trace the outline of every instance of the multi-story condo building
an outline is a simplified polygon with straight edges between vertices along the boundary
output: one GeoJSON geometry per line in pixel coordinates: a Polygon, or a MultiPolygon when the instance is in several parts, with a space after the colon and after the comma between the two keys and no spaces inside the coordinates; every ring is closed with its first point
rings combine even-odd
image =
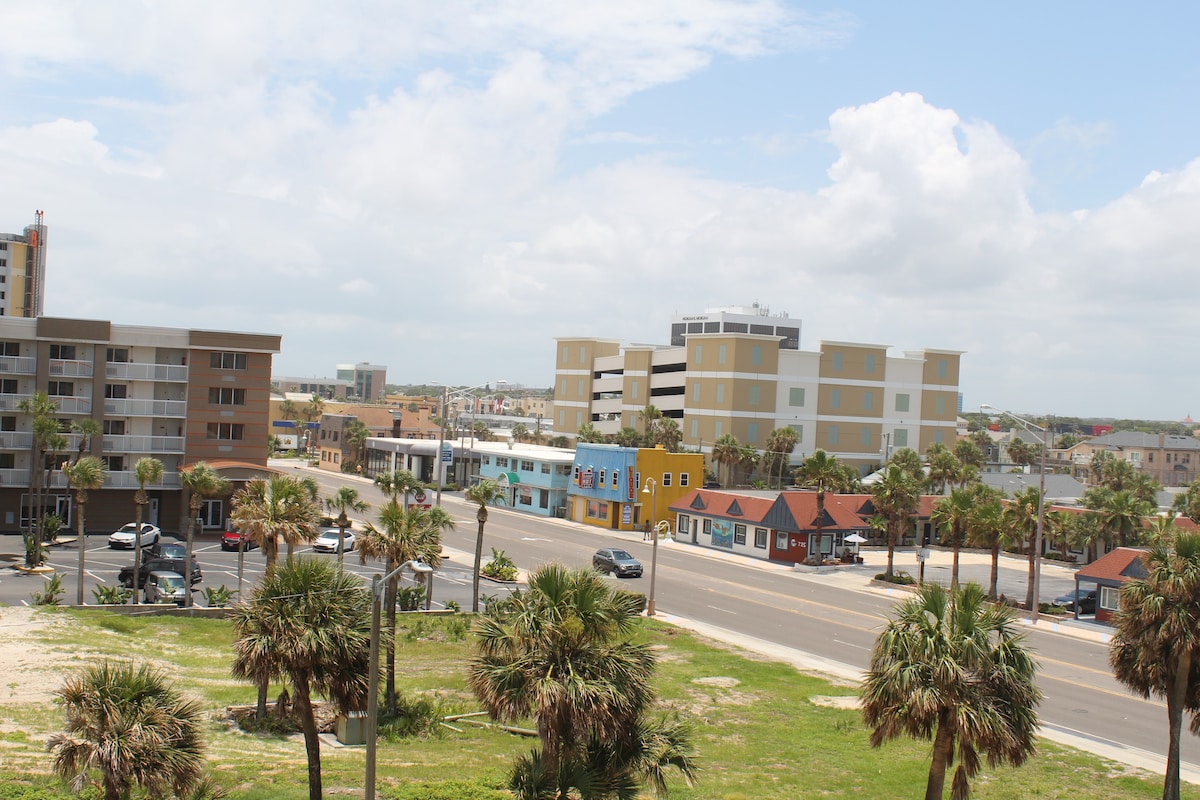
{"type": "Polygon", "coordinates": [[[356,364],[340,364],[336,366],[338,380],[346,382],[348,386],[347,390],[348,396],[360,401],[378,401],[384,396],[386,381],[386,366],[360,362],[356,364]]]}
{"type": "Polygon", "coordinates": [[[345,400],[352,384],[342,380],[323,378],[308,378],[281,376],[274,376],[272,381],[278,394],[301,394],[310,397],[314,395],[327,400],[345,400]]]}
{"type": "MultiPolygon", "coordinates": [[[[280,336],[121,325],[101,321],[41,317],[34,319],[0,318],[0,530],[12,532],[24,527],[34,506],[29,488],[32,468],[48,469],[46,510],[71,519],[71,497],[60,467],[64,461],[78,454],[81,444],[104,461],[108,471],[102,488],[90,494],[86,519],[88,531],[111,529],[134,518],[135,462],[148,455],[163,461],[165,472],[162,482],[145,488],[150,496],[149,519],[167,530],[181,530],[189,513],[179,478],[180,470],[204,460],[235,482],[266,470],[271,360],[280,347],[280,336]],[[38,392],[45,392],[56,406],[60,427],[67,439],[67,450],[49,454],[45,464],[33,465],[33,418],[21,409],[38,392]],[[103,434],[83,443],[71,424],[86,418],[95,419],[103,434]]],[[[206,499],[201,514],[205,527],[222,526],[229,513],[228,497],[206,499]]]]}
{"type": "MultiPolygon", "coordinates": [[[[961,351],[928,349],[891,356],[887,345],[826,341],[811,351],[789,348],[791,334],[776,323],[783,318],[764,317],[774,329],[770,335],[741,329],[742,321],[725,319],[695,321],[701,329],[693,331],[687,321],[683,345],[622,345],[619,340],[582,337],[558,337],[552,422],[555,434],[574,437],[585,422],[607,435],[629,426],[640,430],[639,412],[650,404],[679,425],[685,446],[711,452],[714,441],[729,433],[741,443],[762,451],[773,428],[792,427],[800,438],[791,460],[795,463],[820,448],[863,470],[881,462],[898,448],[909,447],[923,452],[933,441],[954,445],[961,351]]],[[[798,321],[783,327],[799,332],[798,321]]]]}
{"type": "Polygon", "coordinates": [[[46,258],[47,232],[42,211],[36,211],[33,225],[26,226],[21,234],[0,233],[0,316],[37,317],[43,313],[46,258]]]}

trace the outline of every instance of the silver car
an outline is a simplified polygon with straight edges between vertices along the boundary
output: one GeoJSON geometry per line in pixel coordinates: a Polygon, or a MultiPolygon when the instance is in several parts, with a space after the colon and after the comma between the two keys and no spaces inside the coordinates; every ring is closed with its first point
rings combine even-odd
{"type": "Polygon", "coordinates": [[[174,603],[178,605],[185,605],[188,588],[184,578],[181,574],[171,571],[156,570],[149,573],[146,579],[144,593],[144,603],[174,603]]]}

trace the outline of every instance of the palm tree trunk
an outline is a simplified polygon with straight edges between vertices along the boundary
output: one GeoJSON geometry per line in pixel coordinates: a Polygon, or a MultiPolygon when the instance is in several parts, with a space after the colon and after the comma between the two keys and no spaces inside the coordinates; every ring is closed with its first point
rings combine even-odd
{"type": "Polygon", "coordinates": [[[993,545],[991,549],[990,581],[989,596],[992,600],[997,599],[998,581],[998,564],[1000,552],[1000,545],[998,539],[993,545]]]}
{"type": "Polygon", "coordinates": [[[953,543],[952,552],[952,563],[951,586],[952,590],[956,590],[959,586],[960,538],[956,532],[953,543]]]}
{"type": "Polygon", "coordinates": [[[300,726],[304,736],[308,767],[309,800],[322,800],[322,783],[320,753],[320,744],[307,681],[297,681],[293,688],[294,693],[293,698],[295,703],[300,726]]]}
{"type": "Polygon", "coordinates": [[[190,503],[191,517],[187,526],[184,572],[185,592],[185,607],[192,607],[191,563],[194,543],[194,533],[195,521],[198,515],[200,509],[199,505],[192,507],[190,503]]]}
{"type": "Polygon", "coordinates": [[[895,532],[893,524],[889,522],[887,533],[888,541],[888,552],[886,572],[885,575],[888,580],[892,579],[894,564],[894,552],[896,541],[895,532]]]}
{"type": "Polygon", "coordinates": [[[1169,723],[1169,740],[1166,771],[1164,779],[1163,800],[1180,800],[1180,774],[1182,723],[1192,659],[1190,649],[1184,647],[1178,658],[1172,681],[1166,698],[1167,702],[1169,723]]]}
{"type": "Polygon", "coordinates": [[[389,580],[385,594],[388,611],[387,616],[386,680],[385,691],[385,708],[388,715],[394,716],[397,709],[397,698],[395,681],[396,675],[395,659],[396,653],[397,609],[398,586],[399,576],[394,576],[389,580]]]}
{"type": "Polygon", "coordinates": [[[130,602],[135,605],[140,602],[139,595],[141,583],[140,577],[142,548],[141,544],[142,504],[135,499],[136,510],[135,517],[134,553],[133,586],[133,591],[130,602]]]}
{"type": "Polygon", "coordinates": [[[954,737],[950,723],[951,710],[943,709],[939,714],[939,720],[933,747],[932,760],[928,776],[925,800],[942,800],[944,791],[945,773],[951,761],[954,743],[954,737]]]}
{"type": "Polygon", "coordinates": [[[473,592],[472,613],[478,613],[479,609],[479,596],[480,574],[483,544],[484,527],[487,517],[486,511],[481,507],[477,517],[478,524],[477,535],[474,557],[473,582],[473,592]]]}
{"type": "Polygon", "coordinates": [[[1028,561],[1026,608],[1032,611],[1035,607],[1034,589],[1035,579],[1035,544],[1031,536],[1030,543],[1028,561]]]}
{"type": "Polygon", "coordinates": [[[260,722],[265,719],[267,712],[267,706],[269,686],[267,680],[261,680],[257,686],[257,695],[255,719],[260,722]]]}
{"type": "Polygon", "coordinates": [[[83,606],[84,601],[85,551],[86,553],[84,514],[85,501],[81,500],[77,492],[77,527],[78,537],[77,537],[79,552],[77,598],[77,605],[83,606]]]}

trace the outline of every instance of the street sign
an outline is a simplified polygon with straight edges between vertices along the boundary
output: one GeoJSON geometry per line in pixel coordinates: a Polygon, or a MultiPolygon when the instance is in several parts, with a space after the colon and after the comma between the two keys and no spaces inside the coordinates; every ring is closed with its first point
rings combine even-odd
{"type": "Polygon", "coordinates": [[[453,462],[453,449],[451,445],[448,444],[443,447],[441,454],[441,462],[445,464],[449,464],[453,462]]]}
{"type": "Polygon", "coordinates": [[[918,548],[916,551],[916,557],[918,562],[923,562],[927,561],[930,557],[931,551],[927,548],[918,548]]]}

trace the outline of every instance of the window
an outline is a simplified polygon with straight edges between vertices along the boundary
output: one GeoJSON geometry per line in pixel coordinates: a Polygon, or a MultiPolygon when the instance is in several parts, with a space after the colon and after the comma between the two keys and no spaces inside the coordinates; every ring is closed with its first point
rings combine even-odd
{"type": "Polygon", "coordinates": [[[613,490],[617,490],[619,487],[619,470],[614,468],[610,474],[610,488],[613,490]]]}
{"type": "Polygon", "coordinates": [[[714,437],[718,438],[723,435],[723,420],[714,420],[714,437]]]}
{"type": "Polygon", "coordinates": [[[866,354],[864,361],[864,372],[868,374],[874,373],[875,369],[876,358],[874,354],[866,354]]]}
{"type": "Polygon", "coordinates": [[[839,350],[831,354],[831,362],[832,370],[836,372],[842,371],[843,367],[843,355],[839,350]]]}
{"type": "Polygon", "coordinates": [[[896,429],[893,433],[892,437],[894,446],[898,448],[908,447],[908,429],[896,429]]]}
{"type": "Polygon", "coordinates": [[[764,528],[755,528],[755,535],[754,546],[759,549],[766,549],[768,544],[768,531],[764,528]]]}
{"type": "Polygon", "coordinates": [[[702,345],[697,344],[694,348],[694,360],[698,365],[702,360],[702,345]]]}
{"type": "Polygon", "coordinates": [[[798,425],[793,424],[793,425],[788,426],[797,433],[797,444],[803,443],[804,439],[803,435],[804,427],[802,424],[798,425]]]}
{"type": "Polygon", "coordinates": [[[13,341],[7,341],[3,342],[0,342],[0,356],[11,357],[16,357],[20,355],[20,343],[13,341]]]}
{"type": "Polygon", "coordinates": [[[698,420],[694,418],[690,422],[690,437],[693,439],[697,439],[699,436],[698,424],[698,420]]]}
{"type": "Polygon", "coordinates": [[[0,431],[16,431],[17,429],[16,424],[17,420],[15,416],[5,416],[0,418],[0,431]]]}
{"type": "Polygon", "coordinates": [[[869,448],[872,443],[872,429],[867,426],[861,427],[860,436],[860,446],[864,448],[869,448]]]}
{"type": "Polygon", "coordinates": [[[749,387],[749,403],[752,405],[758,405],[760,402],[760,386],[756,384],[749,387]]]}
{"type": "Polygon", "coordinates": [[[830,425],[828,429],[828,443],[831,445],[837,445],[839,442],[839,430],[837,425],[830,425]]]}
{"type": "Polygon", "coordinates": [[[126,399],[128,387],[123,384],[105,384],[105,398],[110,399],[126,399]]]}
{"type": "Polygon", "coordinates": [[[126,430],[126,425],[125,420],[109,420],[105,419],[102,424],[102,432],[106,435],[124,435],[126,430]]]}
{"type": "Polygon", "coordinates": [[[577,395],[582,397],[585,393],[585,380],[581,378],[577,382],[577,395]]]}
{"type": "Polygon", "coordinates": [[[945,413],[945,398],[942,394],[935,396],[935,414],[941,415],[945,413]]]}
{"type": "Polygon", "coordinates": [[[939,430],[935,430],[933,436],[933,441],[939,443],[943,443],[943,431],[939,430]]]}
{"type": "Polygon", "coordinates": [[[603,488],[606,480],[606,469],[601,469],[599,472],[598,488],[603,488]]]}
{"type": "Polygon", "coordinates": [[[711,535],[712,522],[711,519],[704,519],[702,529],[704,534],[711,535]]]}
{"type": "Polygon", "coordinates": [[[214,369],[237,370],[246,370],[247,366],[247,357],[245,353],[225,352],[212,352],[210,355],[210,366],[214,369]]]}
{"type": "Polygon", "coordinates": [[[865,391],[863,395],[863,410],[869,412],[873,410],[873,391],[865,391]]]}
{"type": "Polygon", "coordinates": [[[113,348],[111,347],[106,349],[106,361],[112,363],[129,363],[129,353],[127,348],[113,348]]]}
{"type": "Polygon", "coordinates": [[[67,381],[48,381],[47,393],[52,396],[59,396],[70,397],[74,396],[74,389],[73,382],[67,381]]]}
{"type": "Polygon", "coordinates": [[[551,465],[548,463],[540,463],[540,473],[546,475],[551,474],[551,465]]]}
{"type": "Polygon", "coordinates": [[[497,456],[496,459],[496,466],[507,469],[509,465],[509,461],[507,457],[497,456]]]}
{"type": "Polygon", "coordinates": [[[639,382],[636,380],[631,380],[631,398],[635,399],[638,397],[639,389],[639,382]]]}
{"type": "Polygon", "coordinates": [[[692,383],[692,398],[693,402],[700,402],[701,388],[700,384],[698,381],[692,383]]]}
{"type": "Polygon", "coordinates": [[[561,349],[561,361],[564,365],[568,362],[569,358],[569,351],[568,347],[564,345],[561,349]]]}
{"type": "Polygon", "coordinates": [[[565,397],[567,393],[567,382],[565,378],[560,381],[559,397],[565,397]]]}
{"type": "Polygon", "coordinates": [[[49,356],[51,359],[72,360],[76,360],[76,347],[72,345],[51,344],[49,347],[49,356]]]}
{"type": "Polygon", "coordinates": [[[15,469],[15,453],[0,453],[0,469],[15,469]]]}
{"type": "Polygon", "coordinates": [[[0,379],[0,394],[18,394],[18,381],[15,379],[0,379]]]}
{"type": "Polygon", "coordinates": [[[938,360],[937,365],[937,376],[939,379],[943,379],[947,378],[948,368],[947,360],[943,358],[938,360]]]}
{"type": "Polygon", "coordinates": [[[717,383],[716,388],[716,401],[718,404],[724,402],[724,383],[717,383]]]}
{"type": "Polygon", "coordinates": [[[339,430],[333,430],[329,433],[331,433],[331,440],[335,442],[339,439],[339,430]]]}
{"type": "Polygon", "coordinates": [[[788,537],[786,532],[781,532],[777,531],[775,537],[775,546],[777,550],[784,551],[788,550],[788,537]]]}
{"type": "Polygon", "coordinates": [[[690,474],[686,472],[680,472],[680,486],[685,487],[689,486],[690,478],[690,474]]]}
{"type": "Polygon", "coordinates": [[[534,462],[527,460],[520,460],[520,471],[531,472],[534,470],[534,462]]]}
{"type": "Polygon", "coordinates": [[[244,437],[244,425],[239,423],[207,423],[207,438],[219,440],[242,440],[244,437]]]}
{"type": "Polygon", "coordinates": [[[483,455],[481,462],[484,465],[490,465],[491,460],[489,455],[483,455]]]}
{"type": "Polygon", "coordinates": [[[897,394],[895,398],[895,410],[898,412],[909,412],[910,394],[897,394]]]}
{"type": "Polygon", "coordinates": [[[101,459],[109,472],[119,472],[124,471],[124,456],[102,456],[101,459]]]}
{"type": "Polygon", "coordinates": [[[579,348],[579,362],[582,364],[586,363],[587,355],[586,346],[581,345],[579,348]]]}
{"type": "Polygon", "coordinates": [[[754,345],[751,350],[751,361],[752,365],[759,366],[762,364],[762,347],[759,345],[754,345]]]}
{"type": "Polygon", "coordinates": [[[1099,600],[1099,607],[1111,611],[1115,611],[1119,610],[1119,588],[1113,587],[1100,587],[1099,600]]]}
{"type": "Polygon", "coordinates": [[[523,505],[532,506],[532,492],[520,492],[518,495],[518,504],[523,505]]]}
{"type": "Polygon", "coordinates": [[[796,407],[803,407],[805,403],[805,388],[789,388],[789,406],[796,407]]]}
{"type": "Polygon", "coordinates": [[[720,344],[718,347],[718,359],[717,357],[718,364],[725,364],[726,360],[726,351],[727,349],[725,344],[720,344]]]}
{"type": "Polygon", "coordinates": [[[246,405],[244,389],[229,387],[209,387],[208,400],[210,404],[219,405],[246,405]]]}
{"type": "Polygon", "coordinates": [[[747,538],[747,529],[745,524],[734,524],[734,544],[745,546],[747,538]]]}
{"type": "Polygon", "coordinates": [[[832,389],[830,392],[830,409],[840,409],[841,393],[839,389],[832,389]]]}
{"type": "Polygon", "coordinates": [[[747,443],[750,444],[757,442],[759,437],[759,425],[755,422],[750,422],[747,426],[747,443]]]}
{"type": "Polygon", "coordinates": [[[678,519],[678,530],[681,532],[686,532],[690,530],[690,517],[687,515],[680,515],[678,519]]]}

